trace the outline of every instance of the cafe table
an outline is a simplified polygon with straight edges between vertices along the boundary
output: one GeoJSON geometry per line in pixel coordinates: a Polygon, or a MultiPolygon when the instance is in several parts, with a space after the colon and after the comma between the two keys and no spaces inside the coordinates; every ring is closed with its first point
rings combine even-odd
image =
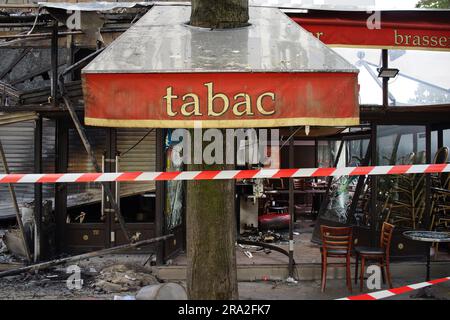
{"type": "Polygon", "coordinates": [[[432,243],[441,242],[450,242],[450,233],[446,232],[430,231],[407,231],[402,234],[407,238],[416,241],[426,242],[428,244],[427,248],[427,252],[426,277],[426,281],[430,281],[430,263],[431,257],[430,248],[432,243]]]}
{"type": "MultiPolygon", "coordinates": [[[[418,241],[427,243],[428,245],[426,246],[427,250],[426,277],[426,281],[430,280],[431,256],[430,250],[432,244],[437,242],[441,243],[446,242],[450,242],[450,233],[446,232],[430,231],[407,231],[403,233],[405,237],[414,241],[418,241]]],[[[420,291],[415,297],[420,298],[433,298],[434,296],[427,291],[428,287],[420,291]]]]}

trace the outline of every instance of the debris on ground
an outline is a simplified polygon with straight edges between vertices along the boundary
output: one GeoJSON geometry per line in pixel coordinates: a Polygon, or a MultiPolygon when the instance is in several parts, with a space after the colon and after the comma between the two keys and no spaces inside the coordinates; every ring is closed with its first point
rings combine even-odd
{"type": "Polygon", "coordinates": [[[187,294],[186,290],[182,285],[175,283],[161,283],[163,284],[152,285],[143,287],[136,295],[136,300],[187,300],[187,294]]]}
{"type": "MultiPolygon", "coordinates": [[[[67,285],[68,274],[67,274],[65,269],[55,269],[44,272],[31,272],[8,276],[4,277],[0,279],[0,299],[56,299],[71,299],[82,293],[88,296],[92,296],[94,291],[83,287],[83,290],[70,290],[67,285]]],[[[90,278],[84,277],[84,281],[89,282],[90,278]]]]}
{"type": "Polygon", "coordinates": [[[288,277],[286,280],[287,283],[293,284],[297,284],[299,282],[292,277],[288,277]]]}
{"type": "Polygon", "coordinates": [[[245,232],[241,236],[241,238],[246,240],[255,242],[274,243],[284,242],[288,241],[286,236],[282,233],[276,232],[270,230],[266,231],[259,231],[256,229],[245,232]]]}
{"type": "Polygon", "coordinates": [[[173,234],[163,236],[144,240],[138,242],[130,243],[113,247],[90,252],[78,255],[63,258],[59,258],[52,260],[44,262],[34,264],[12,270],[0,271],[0,278],[6,276],[14,275],[35,270],[41,270],[46,269],[60,265],[71,263],[96,257],[114,253],[121,251],[139,247],[167,239],[173,237],[173,234]]]}
{"type": "Polygon", "coordinates": [[[17,268],[21,266],[23,266],[23,260],[19,258],[12,254],[6,245],[3,238],[7,232],[7,230],[0,230],[0,271],[17,268]]]}
{"type": "Polygon", "coordinates": [[[26,248],[24,245],[21,233],[19,229],[15,228],[10,228],[12,229],[7,230],[4,235],[3,237],[3,241],[5,245],[8,252],[10,252],[15,256],[19,258],[22,258],[27,256],[26,252],[26,248]]]}
{"type": "Polygon", "coordinates": [[[92,285],[95,290],[107,293],[114,293],[136,291],[145,286],[152,285],[160,283],[156,277],[147,271],[140,270],[136,270],[136,267],[123,264],[119,264],[117,265],[113,265],[105,268],[97,275],[96,280],[92,285]]]}

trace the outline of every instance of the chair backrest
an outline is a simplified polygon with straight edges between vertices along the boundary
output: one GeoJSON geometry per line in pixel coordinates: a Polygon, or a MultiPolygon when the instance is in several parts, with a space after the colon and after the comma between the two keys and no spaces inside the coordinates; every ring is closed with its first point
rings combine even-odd
{"type": "Polygon", "coordinates": [[[321,226],[322,247],[325,251],[328,250],[346,250],[349,255],[351,251],[352,241],[352,227],[333,227],[322,225],[321,226]]]}
{"type": "Polygon", "coordinates": [[[390,246],[392,238],[393,232],[395,226],[386,222],[383,222],[383,223],[380,236],[380,248],[384,249],[387,256],[390,252],[390,246]]]}
{"type": "Polygon", "coordinates": [[[305,183],[303,179],[293,179],[293,181],[294,189],[299,190],[303,190],[305,186],[305,183]]]}
{"type": "Polygon", "coordinates": [[[450,174],[448,172],[444,172],[442,173],[441,174],[441,184],[443,189],[450,189],[450,174]]]}
{"type": "Polygon", "coordinates": [[[447,162],[449,153],[449,149],[446,147],[440,147],[442,148],[438,149],[436,153],[434,158],[433,163],[438,164],[442,164],[447,162]]]}
{"type": "MultiPolygon", "coordinates": [[[[448,161],[449,151],[448,147],[442,147],[437,150],[437,151],[434,157],[433,163],[438,164],[443,164],[447,162],[448,161]]],[[[448,186],[449,178],[449,174],[447,173],[441,173],[440,175],[439,173],[440,181],[440,186],[438,187],[446,189],[448,186]]]]}

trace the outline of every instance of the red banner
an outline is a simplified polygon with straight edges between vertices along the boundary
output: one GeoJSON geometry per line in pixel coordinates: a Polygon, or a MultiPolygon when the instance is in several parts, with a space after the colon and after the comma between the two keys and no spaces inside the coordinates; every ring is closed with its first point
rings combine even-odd
{"type": "Polygon", "coordinates": [[[292,126],[305,125],[332,126],[345,126],[359,124],[359,113],[357,79],[357,73],[311,73],[192,73],[188,74],[176,73],[128,74],[83,74],[85,101],[85,121],[86,125],[118,127],[190,128],[200,125],[205,128],[239,128],[292,126]]]}
{"type": "Polygon", "coordinates": [[[327,17],[328,18],[290,17],[302,27],[310,32],[324,43],[328,45],[343,47],[355,47],[393,49],[420,49],[450,51],[450,26],[448,23],[444,24],[422,23],[415,21],[388,21],[381,19],[379,29],[374,25],[369,22],[370,30],[365,19],[356,19],[352,20],[327,17]]]}

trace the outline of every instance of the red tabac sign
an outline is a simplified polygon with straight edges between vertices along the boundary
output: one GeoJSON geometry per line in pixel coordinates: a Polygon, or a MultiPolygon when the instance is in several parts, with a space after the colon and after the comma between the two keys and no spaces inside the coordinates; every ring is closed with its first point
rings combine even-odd
{"type": "Polygon", "coordinates": [[[85,124],[97,126],[123,127],[189,128],[199,126],[206,128],[229,128],[272,127],[298,125],[343,126],[359,124],[359,113],[357,79],[357,73],[321,73],[315,72],[303,73],[280,73],[147,73],[143,74],[135,73],[122,74],[106,73],[99,74],[91,73],[83,75],[85,99],[85,124]]]}

